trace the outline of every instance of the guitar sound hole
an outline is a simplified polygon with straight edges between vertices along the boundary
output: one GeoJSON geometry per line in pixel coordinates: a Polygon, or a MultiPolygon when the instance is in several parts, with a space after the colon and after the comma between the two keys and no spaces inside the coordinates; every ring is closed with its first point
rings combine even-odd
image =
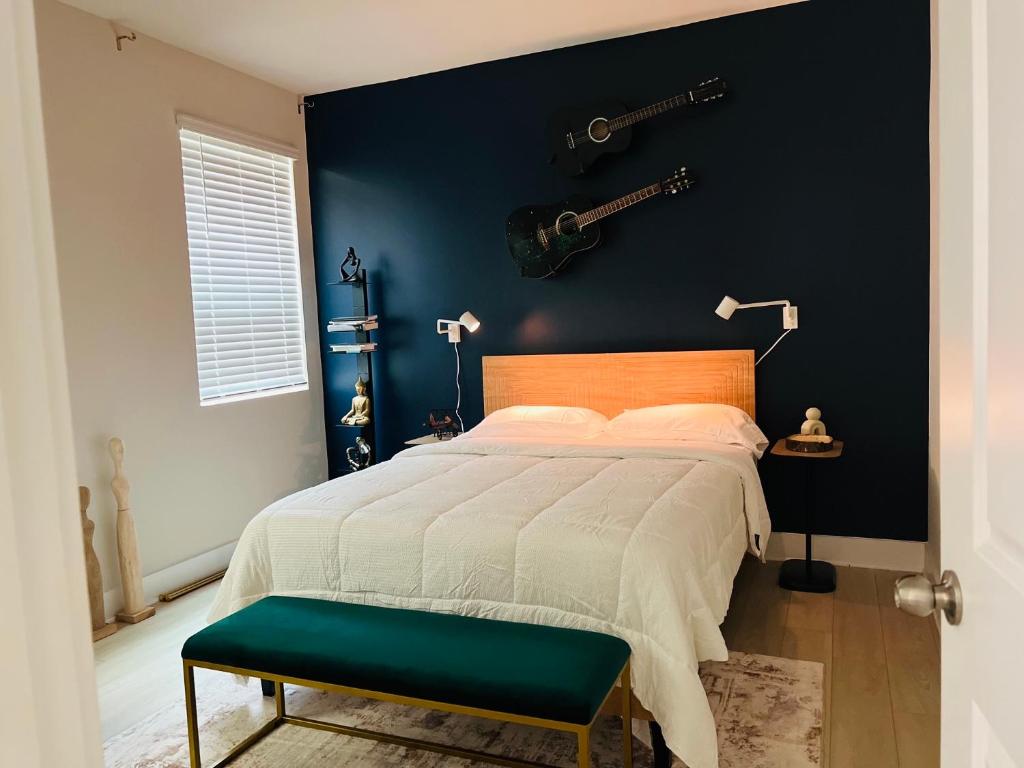
{"type": "Polygon", "coordinates": [[[604,118],[596,118],[588,125],[588,134],[591,140],[596,143],[601,143],[605,141],[610,137],[611,131],[608,121],[604,118]]]}
{"type": "Polygon", "coordinates": [[[560,235],[571,235],[576,234],[579,230],[576,213],[568,211],[561,214],[556,221],[556,232],[560,235]]]}

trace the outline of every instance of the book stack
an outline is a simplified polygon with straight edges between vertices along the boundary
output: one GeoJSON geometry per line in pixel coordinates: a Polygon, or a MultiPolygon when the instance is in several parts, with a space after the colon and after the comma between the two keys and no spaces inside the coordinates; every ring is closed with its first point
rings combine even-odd
{"type": "Polygon", "coordinates": [[[376,350],[377,346],[377,342],[367,342],[363,343],[337,344],[330,344],[330,351],[333,353],[340,353],[357,354],[367,352],[372,352],[376,350]]]}
{"type": "Polygon", "coordinates": [[[369,315],[367,316],[359,316],[334,318],[329,321],[327,328],[327,332],[343,332],[347,331],[364,332],[370,331],[378,328],[378,315],[369,315]]]}

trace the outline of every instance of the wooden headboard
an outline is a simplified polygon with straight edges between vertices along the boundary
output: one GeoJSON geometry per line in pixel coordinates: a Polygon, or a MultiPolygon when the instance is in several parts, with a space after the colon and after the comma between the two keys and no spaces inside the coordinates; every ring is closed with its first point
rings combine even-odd
{"type": "Polygon", "coordinates": [[[739,407],[755,419],[754,350],[704,351],[501,356],[484,356],[483,361],[484,415],[511,405],[556,405],[588,407],[612,418],[626,409],[678,403],[720,403],[739,407]]]}

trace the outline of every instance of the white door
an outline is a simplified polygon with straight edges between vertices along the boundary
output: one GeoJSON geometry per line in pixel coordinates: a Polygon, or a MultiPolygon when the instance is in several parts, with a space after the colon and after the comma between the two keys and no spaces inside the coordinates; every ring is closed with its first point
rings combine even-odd
{"type": "Polygon", "coordinates": [[[44,144],[34,9],[32,0],[0,0],[0,185],[0,362],[0,687],[0,766],[23,768],[93,768],[103,765],[85,576],[81,523],[75,496],[76,473],[44,144]]]}
{"type": "Polygon", "coordinates": [[[963,588],[963,620],[957,627],[942,622],[942,768],[1024,768],[1024,0],[938,0],[939,188],[939,358],[941,567],[955,571],[963,588]]]}

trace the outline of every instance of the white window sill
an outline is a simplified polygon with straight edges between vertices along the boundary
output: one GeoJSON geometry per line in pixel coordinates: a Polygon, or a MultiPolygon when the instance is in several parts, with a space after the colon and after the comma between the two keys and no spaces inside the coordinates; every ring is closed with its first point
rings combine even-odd
{"type": "Polygon", "coordinates": [[[297,392],[308,391],[309,388],[308,383],[303,384],[257,391],[206,399],[200,401],[200,406],[205,407],[256,399],[297,392]]]}

